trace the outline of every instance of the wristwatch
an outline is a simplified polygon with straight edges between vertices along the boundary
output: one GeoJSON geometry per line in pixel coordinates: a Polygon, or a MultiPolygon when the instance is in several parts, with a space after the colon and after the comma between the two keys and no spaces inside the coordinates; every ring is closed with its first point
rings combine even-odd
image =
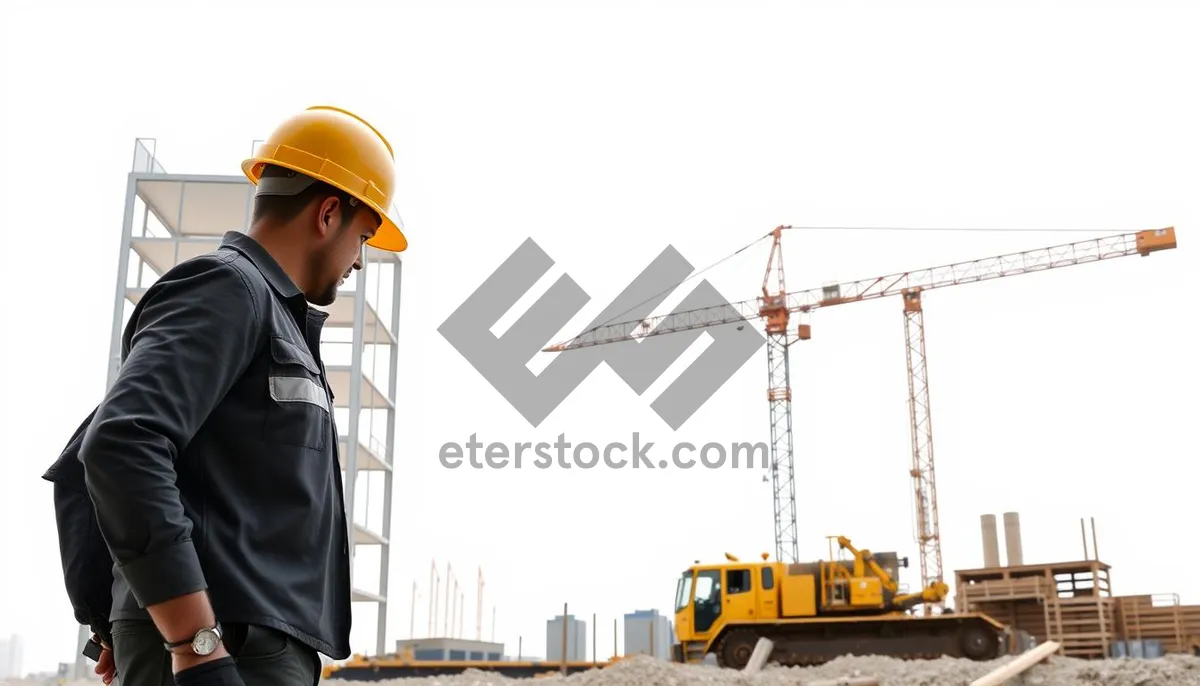
{"type": "Polygon", "coordinates": [[[217,623],[213,627],[200,629],[193,638],[177,642],[164,644],[167,651],[172,652],[176,649],[188,645],[197,656],[207,656],[215,652],[223,636],[221,625],[217,623]]]}

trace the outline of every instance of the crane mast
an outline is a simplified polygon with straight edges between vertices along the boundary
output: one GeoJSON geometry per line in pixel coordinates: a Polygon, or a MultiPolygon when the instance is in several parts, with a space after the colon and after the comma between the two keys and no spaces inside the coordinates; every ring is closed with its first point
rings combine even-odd
{"type": "Polygon", "coordinates": [[[1146,256],[1157,251],[1177,248],[1174,227],[1105,236],[1066,244],[790,292],[786,291],[780,238],[787,225],[772,230],[772,246],[760,297],[712,308],[702,308],[593,327],[568,341],[545,347],[543,352],[560,352],[625,340],[743,322],[755,318],[764,318],[768,341],[768,399],[770,408],[771,462],[775,520],[776,558],[787,563],[798,561],[789,349],[793,341],[811,338],[809,324],[799,324],[793,333],[789,328],[792,314],[806,315],[821,308],[899,295],[903,296],[912,450],[911,476],[913,484],[923,587],[940,582],[943,574],[937,504],[932,431],[925,346],[922,294],[930,290],[1135,255],[1146,256]]]}
{"type": "Polygon", "coordinates": [[[762,304],[758,314],[764,319],[767,337],[768,393],[770,432],[770,456],[775,534],[776,559],[785,562],[798,562],[798,549],[794,475],[793,439],[789,353],[792,336],[789,326],[790,314],[787,303],[781,241],[782,227],[778,227],[772,231],[773,240],[762,287],[762,304]]]}
{"type": "MultiPolygon", "coordinates": [[[[942,558],[937,502],[930,401],[926,361],[924,323],[920,287],[902,291],[903,300],[904,324],[912,449],[912,464],[910,473],[913,483],[917,530],[916,537],[923,589],[943,579],[942,558]]],[[[923,614],[929,616],[936,607],[940,611],[944,605],[943,599],[933,603],[922,603],[923,614]]]]}

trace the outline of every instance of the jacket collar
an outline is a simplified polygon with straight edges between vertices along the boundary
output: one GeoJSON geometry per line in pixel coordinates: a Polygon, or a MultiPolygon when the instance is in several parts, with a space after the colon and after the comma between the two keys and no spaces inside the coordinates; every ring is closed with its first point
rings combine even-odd
{"type": "Polygon", "coordinates": [[[228,231],[224,235],[220,246],[231,248],[243,255],[261,272],[274,290],[285,299],[290,300],[297,298],[303,299],[303,294],[279,264],[261,244],[247,234],[237,231],[228,231]]]}

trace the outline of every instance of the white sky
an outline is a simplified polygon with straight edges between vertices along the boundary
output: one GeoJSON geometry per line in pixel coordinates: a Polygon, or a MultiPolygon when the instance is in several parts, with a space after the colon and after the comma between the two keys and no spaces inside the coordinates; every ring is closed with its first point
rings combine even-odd
{"type": "MultiPolygon", "coordinates": [[[[313,103],[333,103],[358,111],[380,127],[399,151],[401,210],[409,235],[402,309],[401,391],[389,640],[407,637],[412,579],[425,594],[431,557],[454,565],[467,588],[466,635],[473,635],[475,567],[487,576],[485,639],[495,603],[498,639],[544,656],[545,620],[562,610],[600,619],[600,656],[610,654],[612,620],[639,607],[669,610],[677,574],[693,560],[773,550],[770,487],[756,471],[446,471],[436,461],[439,445],[477,433],[483,441],[624,440],[635,430],[658,443],[767,440],[765,349],[674,435],[648,407],[664,382],[640,399],[606,368],[596,373],[538,429],[532,429],[434,330],[525,237],[532,236],[558,263],[542,289],[565,270],[592,296],[585,323],[669,243],[701,269],[780,224],[1095,229],[1097,233],[1177,226],[1180,250],[939,291],[925,298],[945,569],[981,566],[979,514],[1020,511],[1027,562],[1081,557],[1079,517],[1096,516],[1100,549],[1118,594],[1173,592],[1200,604],[1200,580],[1165,573],[1163,551],[1186,567],[1195,491],[1197,233],[1200,199],[1197,11],[1167,2],[856,4],[836,8],[795,3],[518,3],[507,9],[452,3],[342,3],[336,12],[283,6],[104,9],[47,2],[8,2],[3,11],[3,262],[8,280],[3,354],[10,364],[1,418],[6,447],[0,489],[0,635],[23,634],[28,671],[75,659],[75,629],[62,585],[48,483],[39,476],[104,389],[125,184],[135,137],[153,137],[169,171],[228,174],[280,118],[313,103]]],[[[825,556],[825,535],[845,533],[861,546],[915,556],[908,474],[910,447],[900,301],[887,300],[822,311],[814,319],[814,337],[792,355],[801,555],[825,556]]],[[[784,244],[789,284],[797,288],[1084,239],[1087,233],[797,233],[784,244]]],[[[765,242],[707,274],[730,300],[757,296],[767,252],[765,242]]],[[[359,613],[353,646],[374,651],[375,618],[359,613]]],[[[417,603],[418,634],[427,624],[425,595],[417,603]]]]}

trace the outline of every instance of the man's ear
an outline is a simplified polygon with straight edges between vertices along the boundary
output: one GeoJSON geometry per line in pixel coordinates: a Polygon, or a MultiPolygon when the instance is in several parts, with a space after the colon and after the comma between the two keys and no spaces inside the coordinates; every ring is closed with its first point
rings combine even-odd
{"type": "Polygon", "coordinates": [[[331,234],[339,225],[341,220],[340,211],[340,199],[335,196],[329,196],[322,199],[317,206],[317,229],[320,237],[324,238],[331,234]]]}

